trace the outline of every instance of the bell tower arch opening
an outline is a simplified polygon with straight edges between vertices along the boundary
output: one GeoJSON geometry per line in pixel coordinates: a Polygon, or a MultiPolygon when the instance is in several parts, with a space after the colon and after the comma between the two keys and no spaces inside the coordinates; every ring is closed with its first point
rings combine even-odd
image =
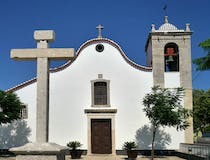
{"type": "Polygon", "coordinates": [[[165,72],[169,72],[173,71],[178,72],[179,70],[179,48],[177,44],[172,42],[171,43],[167,43],[164,48],[164,60],[165,68],[165,72]]]}

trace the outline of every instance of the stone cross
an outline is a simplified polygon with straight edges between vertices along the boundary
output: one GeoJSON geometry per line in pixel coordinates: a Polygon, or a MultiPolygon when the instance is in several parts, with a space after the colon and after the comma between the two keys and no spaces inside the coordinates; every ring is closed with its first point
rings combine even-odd
{"type": "Polygon", "coordinates": [[[101,25],[99,25],[95,28],[98,29],[98,38],[102,38],[102,29],[105,28],[101,25]]]}
{"type": "Polygon", "coordinates": [[[18,60],[37,60],[37,101],[36,134],[36,142],[43,143],[48,142],[49,122],[49,60],[54,59],[52,60],[61,59],[71,59],[73,58],[75,53],[73,48],[65,49],[51,48],[53,49],[47,48],[49,47],[48,42],[54,41],[55,35],[54,31],[50,30],[40,30],[34,32],[34,38],[37,42],[37,48],[35,49],[12,49],[11,52],[11,58],[18,60]]]}

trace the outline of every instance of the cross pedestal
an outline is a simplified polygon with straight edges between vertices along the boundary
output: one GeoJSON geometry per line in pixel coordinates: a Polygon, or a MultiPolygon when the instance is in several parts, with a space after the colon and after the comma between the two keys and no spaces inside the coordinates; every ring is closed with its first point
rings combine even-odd
{"type": "Polygon", "coordinates": [[[65,150],[68,148],[60,146],[54,143],[48,143],[49,127],[49,60],[54,59],[52,60],[61,59],[72,59],[75,53],[73,48],[65,49],[48,48],[49,46],[48,42],[53,41],[55,36],[54,31],[50,30],[46,30],[42,31],[34,31],[34,37],[37,42],[37,49],[11,49],[11,58],[18,60],[37,60],[37,103],[36,126],[36,143],[29,143],[23,146],[10,149],[10,151],[14,152],[17,156],[17,160],[45,160],[43,159],[50,160],[61,160],[65,159],[65,150]]]}

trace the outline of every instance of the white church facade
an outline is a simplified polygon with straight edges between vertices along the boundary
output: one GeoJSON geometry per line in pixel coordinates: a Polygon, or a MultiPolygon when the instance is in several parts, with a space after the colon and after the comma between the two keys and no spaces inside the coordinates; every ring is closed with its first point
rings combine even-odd
{"type": "MultiPolygon", "coordinates": [[[[83,144],[82,148],[87,149],[88,154],[114,154],[116,149],[122,149],[123,142],[135,140],[136,131],[149,122],[143,111],[143,107],[142,100],[146,93],[150,92],[152,86],[157,85],[168,88],[181,87],[185,88],[184,107],[192,109],[192,93],[191,70],[191,32],[188,23],[185,30],[181,30],[169,23],[166,16],[164,24],[157,29],[153,25],[148,37],[145,50],[147,55],[147,67],[139,65],[131,61],[122,50],[119,44],[109,39],[100,37],[86,41],[77,51],[74,59],[61,66],[50,71],[49,102],[49,142],[54,142],[61,145],[66,145],[67,142],[77,140],[83,144]]],[[[27,116],[26,120],[28,125],[31,129],[30,141],[35,141],[36,133],[36,78],[35,78],[8,90],[16,93],[27,108],[27,116]]],[[[178,149],[180,143],[193,143],[193,130],[191,125],[186,131],[178,131],[174,128],[164,128],[164,131],[168,133],[171,137],[171,142],[166,149],[178,149]]],[[[189,120],[192,125],[192,118],[189,120]]]]}

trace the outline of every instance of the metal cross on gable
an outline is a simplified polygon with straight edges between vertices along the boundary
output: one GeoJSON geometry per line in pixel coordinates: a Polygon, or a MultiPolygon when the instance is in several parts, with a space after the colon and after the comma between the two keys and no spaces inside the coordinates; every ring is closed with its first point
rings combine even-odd
{"type": "Polygon", "coordinates": [[[102,30],[104,27],[103,26],[99,24],[96,28],[97,30],[98,28],[98,38],[102,38],[102,30]]]}

